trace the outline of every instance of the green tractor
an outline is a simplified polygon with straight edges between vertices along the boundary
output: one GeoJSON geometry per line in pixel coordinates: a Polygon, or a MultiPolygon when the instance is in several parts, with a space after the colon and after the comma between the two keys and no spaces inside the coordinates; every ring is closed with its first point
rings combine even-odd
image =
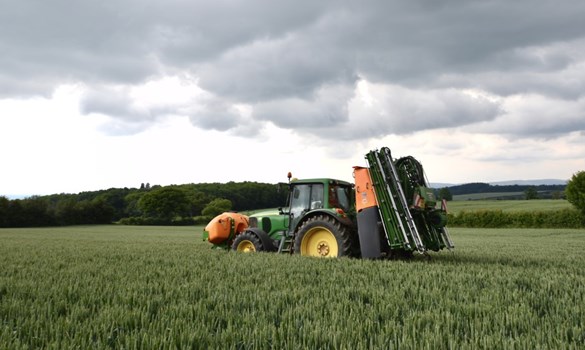
{"type": "MultiPolygon", "coordinates": [[[[288,207],[258,212],[248,217],[248,225],[238,232],[237,225],[227,225],[223,237],[224,248],[230,248],[237,251],[272,251],[290,253],[299,253],[303,255],[336,257],[354,255],[356,250],[355,211],[354,207],[353,184],[344,181],[331,179],[317,179],[291,180],[289,175],[288,189],[289,193],[288,207]]],[[[211,221],[204,231],[204,238],[209,240],[209,236],[214,236],[215,232],[219,226],[211,221]]],[[[230,213],[224,213],[223,222],[240,220],[244,221],[242,214],[230,213]]]]}
{"type": "Polygon", "coordinates": [[[425,254],[429,250],[452,249],[453,245],[446,230],[446,209],[444,201],[439,209],[432,190],[428,188],[421,164],[410,156],[393,160],[387,147],[371,152],[366,155],[369,167],[354,167],[355,184],[340,180],[326,178],[297,180],[289,175],[287,207],[275,210],[263,211],[247,216],[236,213],[224,213],[212,220],[204,229],[204,238],[218,247],[244,252],[259,251],[275,252],[318,257],[339,257],[348,256],[370,258],[409,256],[415,251],[425,254]]]}

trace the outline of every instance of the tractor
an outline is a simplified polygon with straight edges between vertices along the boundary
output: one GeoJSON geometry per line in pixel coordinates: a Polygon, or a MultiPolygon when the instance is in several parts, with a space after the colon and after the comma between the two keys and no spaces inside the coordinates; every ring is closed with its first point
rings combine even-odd
{"type": "Polygon", "coordinates": [[[248,216],[239,213],[227,212],[219,215],[209,222],[203,233],[203,239],[209,241],[215,247],[244,252],[274,252],[319,257],[359,257],[370,259],[410,257],[415,252],[427,255],[429,250],[436,251],[455,248],[446,228],[447,220],[447,210],[445,201],[437,201],[433,190],[428,187],[422,165],[411,155],[394,160],[388,147],[366,153],[367,167],[354,167],[354,183],[328,178],[294,180],[288,173],[288,198],[286,207],[270,210],[260,211],[248,216]]]}

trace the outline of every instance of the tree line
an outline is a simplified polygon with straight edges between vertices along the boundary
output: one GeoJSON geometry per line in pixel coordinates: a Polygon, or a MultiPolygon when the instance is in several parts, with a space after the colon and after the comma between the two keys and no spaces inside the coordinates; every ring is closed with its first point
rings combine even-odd
{"type": "Polygon", "coordinates": [[[478,182],[474,183],[469,183],[460,185],[450,186],[447,188],[452,195],[458,195],[478,193],[487,193],[510,192],[524,192],[528,190],[534,190],[538,192],[561,192],[565,190],[566,185],[492,185],[487,183],[478,182]]]}
{"type": "MultiPolygon", "coordinates": [[[[500,191],[492,190],[485,192],[471,192],[467,193],[468,190],[463,190],[466,192],[462,195],[469,194],[477,194],[496,193],[501,194],[497,197],[493,197],[490,199],[502,199],[513,200],[524,199],[528,200],[539,199],[565,199],[565,194],[563,190],[558,190],[556,184],[554,187],[555,191],[545,190],[537,190],[537,186],[518,186],[517,189],[524,188],[523,192],[512,191],[512,192],[501,190],[500,191]]],[[[436,197],[441,200],[444,199],[448,201],[453,200],[453,194],[450,189],[452,187],[442,187],[444,188],[434,189],[436,197]]],[[[456,191],[457,194],[461,195],[460,191],[456,191]]],[[[486,199],[481,197],[477,199],[486,199]]]]}
{"type": "MultiPolygon", "coordinates": [[[[155,224],[166,225],[203,224],[219,213],[230,210],[243,211],[284,206],[286,201],[287,191],[276,184],[249,182],[229,182],[227,183],[207,183],[163,186],[146,184],[141,184],[139,188],[111,188],[106,190],[82,192],[77,194],[55,194],[44,196],[34,196],[23,199],[9,199],[0,195],[0,227],[32,227],[89,224],[108,224],[114,222],[125,224],[155,224]]],[[[585,172],[581,171],[575,174],[567,185],[552,185],[530,186],[517,185],[505,186],[493,186],[486,183],[474,183],[439,189],[437,194],[439,198],[451,200],[453,194],[488,192],[525,191],[526,199],[537,191],[562,191],[566,189],[567,198],[585,217],[585,172]]],[[[555,222],[564,221],[574,223],[574,213],[569,212],[562,220],[557,218],[555,222]]],[[[469,223],[470,217],[450,218],[455,225],[459,221],[469,223]]],[[[499,213],[497,222],[517,221],[517,218],[502,218],[499,213]]],[[[489,222],[494,222],[493,217],[484,215],[489,222]]],[[[537,214],[535,221],[542,221],[537,214]]]]}
{"type": "Polygon", "coordinates": [[[23,199],[9,199],[0,195],[0,227],[32,227],[89,224],[106,224],[114,222],[129,224],[193,224],[206,222],[219,212],[231,210],[242,211],[264,208],[272,208],[284,205],[286,200],[286,190],[279,191],[279,185],[253,182],[229,182],[227,183],[210,183],[175,185],[164,186],[143,184],[138,188],[111,188],[106,190],[82,192],[77,194],[55,194],[43,196],[34,196],[23,199]]]}

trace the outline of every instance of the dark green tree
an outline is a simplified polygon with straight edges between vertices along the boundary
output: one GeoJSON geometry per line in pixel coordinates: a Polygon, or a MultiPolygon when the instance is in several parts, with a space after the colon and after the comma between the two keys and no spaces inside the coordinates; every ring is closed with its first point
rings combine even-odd
{"type": "Polygon", "coordinates": [[[0,196],[0,227],[9,227],[9,220],[8,215],[10,203],[10,201],[7,197],[3,196],[0,196]]]}
{"type": "Polygon", "coordinates": [[[55,220],[49,211],[48,201],[38,196],[34,196],[22,200],[21,205],[23,217],[25,221],[24,226],[30,227],[51,226],[56,224],[55,220]]]}
{"type": "Polygon", "coordinates": [[[142,212],[144,216],[162,219],[171,221],[170,220],[176,217],[184,217],[188,215],[189,209],[189,201],[184,191],[175,187],[160,187],[144,194],[138,203],[138,207],[142,212]]]}
{"type": "Polygon", "coordinates": [[[566,197],[568,202],[574,205],[573,206],[579,210],[585,215],[585,171],[576,172],[568,182],[565,191],[566,197]]]}
{"type": "Polygon", "coordinates": [[[232,202],[230,200],[221,198],[217,198],[208,203],[206,207],[202,211],[202,216],[213,217],[227,211],[231,210],[232,206],[232,202]]]}
{"type": "Polygon", "coordinates": [[[115,209],[102,197],[98,197],[90,201],[81,201],[76,204],[75,209],[77,212],[81,222],[79,223],[88,224],[108,224],[112,222],[114,217],[115,209]]]}
{"type": "MultiPolygon", "coordinates": [[[[99,194],[91,199],[93,201],[97,200],[101,200],[105,201],[105,204],[101,202],[95,202],[98,204],[94,207],[99,208],[100,213],[104,209],[106,204],[110,206],[113,210],[113,219],[117,220],[121,218],[125,215],[125,198],[131,191],[126,188],[111,188],[99,194]]],[[[103,213],[98,214],[102,215],[103,213]]]]}
{"type": "Polygon", "coordinates": [[[79,207],[77,199],[73,195],[69,195],[63,197],[57,201],[54,207],[54,213],[55,219],[59,225],[73,225],[82,223],[82,219],[79,217],[79,213],[78,211],[79,207]]]}
{"type": "Polygon", "coordinates": [[[527,200],[539,199],[538,194],[536,188],[531,186],[524,191],[526,201],[527,200]]]}
{"type": "Polygon", "coordinates": [[[189,202],[190,216],[196,216],[201,215],[202,211],[209,200],[205,194],[199,191],[194,190],[190,190],[184,189],[186,193],[187,198],[189,202]]]}
{"type": "Polygon", "coordinates": [[[15,199],[9,201],[7,213],[8,227],[26,227],[27,219],[25,212],[23,208],[21,199],[15,199]]]}
{"type": "Polygon", "coordinates": [[[142,191],[136,191],[132,192],[125,196],[124,200],[125,206],[125,217],[137,217],[142,215],[140,208],[139,210],[139,205],[140,199],[147,193],[142,191]]]}
{"type": "Polygon", "coordinates": [[[450,188],[444,187],[439,190],[438,197],[439,200],[446,199],[444,200],[449,201],[453,200],[453,197],[449,189],[450,188]]]}

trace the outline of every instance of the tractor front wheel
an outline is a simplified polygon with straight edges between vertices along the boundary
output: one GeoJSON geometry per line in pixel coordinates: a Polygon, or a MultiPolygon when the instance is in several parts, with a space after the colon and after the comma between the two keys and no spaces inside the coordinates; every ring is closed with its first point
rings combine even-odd
{"type": "Polygon", "coordinates": [[[309,219],[299,227],[295,240],[295,252],[304,256],[325,257],[335,257],[350,256],[352,251],[352,237],[350,228],[342,224],[333,218],[325,215],[319,215],[309,219]]]}
{"type": "Polygon", "coordinates": [[[264,249],[263,245],[260,239],[254,234],[250,232],[245,232],[235,237],[232,246],[232,250],[240,252],[252,252],[263,251],[264,249]]]}

